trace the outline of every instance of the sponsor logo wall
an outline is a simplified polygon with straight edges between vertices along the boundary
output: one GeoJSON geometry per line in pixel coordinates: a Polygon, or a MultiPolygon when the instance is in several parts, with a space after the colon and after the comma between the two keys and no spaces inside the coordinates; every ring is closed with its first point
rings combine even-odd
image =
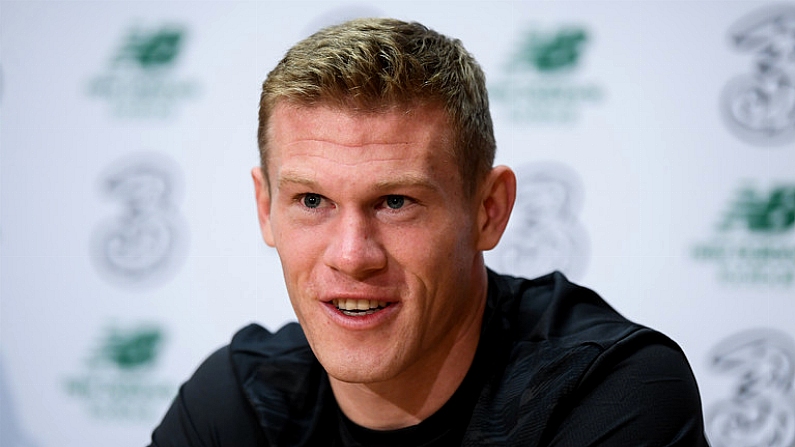
{"type": "Polygon", "coordinates": [[[83,403],[86,414],[95,419],[114,421],[151,421],[157,417],[163,404],[172,401],[178,387],[167,378],[158,377],[157,362],[161,354],[161,349],[166,340],[164,330],[160,325],[142,323],[129,328],[121,328],[114,325],[104,328],[91,348],[86,351],[88,356],[78,370],[65,378],[64,387],[66,395],[83,403]]]}
{"type": "Polygon", "coordinates": [[[179,207],[183,187],[178,165],[165,156],[152,153],[135,154],[118,162],[101,177],[101,192],[120,207],[116,216],[106,218],[98,224],[92,237],[91,252],[98,271],[105,278],[124,287],[140,288],[151,287],[168,280],[176,273],[186,257],[188,233],[184,217],[180,214],[179,207]]]}
{"type": "Polygon", "coordinates": [[[2,419],[0,419],[0,431],[2,437],[3,445],[7,445],[11,447],[36,446],[37,444],[34,439],[21,425],[15,404],[15,399],[8,383],[4,369],[4,366],[0,362],[0,414],[2,414],[2,419]]]}
{"type": "Polygon", "coordinates": [[[260,82],[290,45],[319,26],[359,15],[383,15],[415,20],[460,38],[481,62],[487,75],[498,143],[498,163],[512,165],[520,181],[515,213],[499,247],[486,255],[488,265],[498,271],[532,277],[556,269],[601,293],[619,312],[676,338],[688,355],[702,391],[708,434],[713,446],[795,446],[795,322],[795,6],[764,2],[554,2],[450,3],[372,2],[360,8],[341,2],[290,5],[283,2],[199,2],[188,8],[176,2],[4,2],[0,23],[0,373],[0,446],[143,446],[180,385],[206,356],[228,341],[237,329],[253,321],[274,329],[293,319],[276,254],[261,243],[248,171],[258,162],[255,137],[260,82]]]}
{"type": "Polygon", "coordinates": [[[603,96],[602,88],[595,82],[589,80],[581,73],[584,56],[588,48],[590,33],[584,26],[561,26],[549,30],[533,28],[528,29],[518,36],[519,42],[513,46],[513,53],[503,67],[502,72],[489,86],[492,101],[510,110],[510,116],[518,122],[533,123],[568,123],[578,119],[582,108],[601,101],[603,96]]]}
{"type": "Polygon", "coordinates": [[[167,117],[173,113],[179,104],[196,96],[199,88],[196,81],[180,77],[175,71],[189,33],[183,25],[166,25],[144,29],[135,24],[127,30],[105,68],[101,73],[90,79],[87,89],[89,96],[106,101],[111,112],[120,117],[128,118],[167,117]]]}
{"type": "Polygon", "coordinates": [[[518,188],[516,202],[511,221],[501,243],[491,255],[492,266],[502,272],[518,276],[537,277],[558,269],[574,281],[583,276],[588,262],[589,244],[587,233],[579,218],[583,203],[583,185],[576,172],[564,165],[553,163],[532,163],[516,167],[518,188]]]}
{"type": "Polygon", "coordinates": [[[740,332],[720,341],[712,350],[709,357],[711,368],[715,373],[732,377],[734,385],[730,393],[713,403],[706,414],[708,432],[714,445],[734,447],[760,445],[775,447],[787,447],[795,445],[795,340],[786,332],[770,329],[757,329],[740,332]]]}
{"type": "Polygon", "coordinates": [[[795,143],[795,31],[795,5],[776,5],[755,11],[744,16],[731,26],[729,33],[730,45],[738,54],[745,55],[749,62],[749,70],[736,76],[727,83],[722,95],[722,110],[728,127],[738,137],[751,144],[758,145],[790,145],[795,143]]]}
{"type": "Polygon", "coordinates": [[[719,281],[734,285],[744,284],[778,286],[789,290],[795,281],[795,184],[773,186],[768,190],[763,190],[747,185],[739,187],[728,202],[727,208],[716,224],[711,239],[705,242],[696,244],[693,249],[693,256],[696,260],[712,264],[717,271],[716,276],[719,281]]]}

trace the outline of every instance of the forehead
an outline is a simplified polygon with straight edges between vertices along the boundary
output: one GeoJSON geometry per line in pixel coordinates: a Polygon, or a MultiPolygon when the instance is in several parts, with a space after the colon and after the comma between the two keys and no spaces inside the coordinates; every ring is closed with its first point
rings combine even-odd
{"type": "Polygon", "coordinates": [[[385,111],[363,112],[327,105],[316,105],[308,106],[281,102],[275,106],[269,120],[268,135],[268,166],[276,169],[286,156],[308,151],[326,158],[332,158],[343,164],[354,164],[374,158],[420,156],[436,159],[447,163],[452,161],[452,134],[447,115],[443,108],[432,105],[408,107],[395,107],[385,111]]]}

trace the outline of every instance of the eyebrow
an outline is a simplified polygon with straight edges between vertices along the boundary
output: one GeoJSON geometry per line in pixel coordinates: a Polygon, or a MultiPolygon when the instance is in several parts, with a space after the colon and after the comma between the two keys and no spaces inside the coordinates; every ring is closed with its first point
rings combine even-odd
{"type": "Polygon", "coordinates": [[[297,172],[291,171],[281,172],[280,171],[277,183],[280,189],[281,188],[288,184],[294,184],[303,185],[308,187],[312,189],[317,189],[318,184],[314,180],[307,176],[297,172]]]}
{"type": "MultiPolygon", "coordinates": [[[[409,172],[374,182],[373,190],[386,190],[404,187],[419,188],[429,190],[439,190],[438,183],[432,181],[430,177],[419,173],[409,172]]],[[[319,183],[310,176],[298,171],[287,171],[280,173],[277,184],[281,188],[290,185],[301,185],[311,189],[320,189],[319,183]]]]}
{"type": "Polygon", "coordinates": [[[438,185],[428,176],[417,173],[410,172],[401,174],[395,177],[376,182],[375,189],[382,190],[392,189],[400,187],[411,187],[432,190],[438,189],[438,185]]]}

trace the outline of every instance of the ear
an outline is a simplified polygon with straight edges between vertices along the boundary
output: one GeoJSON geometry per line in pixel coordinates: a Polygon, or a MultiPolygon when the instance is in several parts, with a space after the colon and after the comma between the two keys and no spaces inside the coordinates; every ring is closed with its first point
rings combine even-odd
{"type": "Polygon", "coordinates": [[[506,166],[497,166],[491,170],[484,181],[480,190],[480,202],[478,208],[478,230],[477,249],[483,251],[490,250],[496,246],[505,230],[515,201],[516,193],[516,177],[512,170],[506,166]]]}
{"type": "Polygon", "coordinates": [[[258,217],[262,235],[266,244],[272,247],[275,245],[271,224],[271,200],[269,187],[260,167],[254,167],[251,172],[255,190],[255,197],[257,205],[258,217]]]}

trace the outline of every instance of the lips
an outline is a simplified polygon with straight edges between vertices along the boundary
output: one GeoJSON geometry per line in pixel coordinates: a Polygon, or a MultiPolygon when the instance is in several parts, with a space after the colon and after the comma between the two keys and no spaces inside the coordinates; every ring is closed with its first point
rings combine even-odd
{"type": "Polygon", "coordinates": [[[391,303],[386,301],[362,299],[341,298],[339,299],[333,299],[331,302],[340,312],[347,316],[359,317],[373,314],[389,306],[391,303]]]}

